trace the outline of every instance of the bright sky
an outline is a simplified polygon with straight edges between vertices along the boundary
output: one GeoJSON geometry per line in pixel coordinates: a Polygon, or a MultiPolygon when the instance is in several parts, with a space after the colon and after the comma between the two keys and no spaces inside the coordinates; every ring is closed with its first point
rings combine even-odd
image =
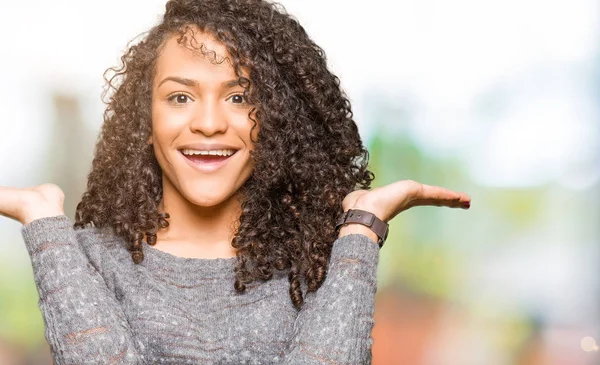
{"type": "MultiPolygon", "coordinates": [[[[392,104],[402,104],[411,111],[409,132],[427,150],[440,155],[455,154],[463,158],[474,181],[491,186],[530,186],[557,179],[571,187],[584,188],[598,179],[598,104],[597,86],[591,83],[599,41],[598,2],[591,0],[497,0],[493,1],[457,0],[452,2],[433,0],[372,0],[367,3],[338,0],[287,0],[282,2],[301,22],[315,41],[325,49],[331,64],[351,98],[364,137],[370,136],[369,105],[365,103],[365,92],[369,90],[392,104]]],[[[44,145],[49,109],[48,90],[56,89],[83,94],[88,101],[95,127],[99,126],[102,109],[99,98],[104,69],[115,64],[128,41],[157,22],[164,7],[164,0],[39,1],[4,3],[0,21],[0,40],[2,45],[0,103],[2,133],[0,137],[0,169],[14,173],[0,175],[0,184],[26,184],[44,145]]]]}

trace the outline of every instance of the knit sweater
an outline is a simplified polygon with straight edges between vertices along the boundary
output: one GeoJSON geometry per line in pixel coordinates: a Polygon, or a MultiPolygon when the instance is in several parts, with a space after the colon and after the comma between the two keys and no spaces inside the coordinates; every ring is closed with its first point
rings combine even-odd
{"type": "Polygon", "coordinates": [[[31,261],[39,298],[38,304],[44,319],[46,339],[50,346],[55,364],[350,364],[370,364],[376,275],[379,252],[378,245],[365,235],[351,234],[338,238],[333,244],[327,278],[316,292],[306,293],[304,306],[298,311],[290,300],[287,273],[276,271],[271,280],[250,283],[244,293],[237,293],[233,287],[235,258],[200,259],[175,256],[143,243],[145,258],[139,265],[134,263],[123,239],[111,233],[94,228],[75,229],[67,216],[41,218],[23,226],[22,233],[31,261]]]}

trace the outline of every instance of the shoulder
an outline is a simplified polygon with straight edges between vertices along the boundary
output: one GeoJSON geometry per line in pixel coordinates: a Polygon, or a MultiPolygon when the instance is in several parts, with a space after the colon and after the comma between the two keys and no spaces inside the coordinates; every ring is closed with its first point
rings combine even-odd
{"type": "Polygon", "coordinates": [[[109,259],[122,256],[128,254],[126,244],[123,238],[116,235],[111,228],[84,227],[86,228],[75,228],[75,236],[81,251],[86,255],[88,259],[98,270],[102,272],[103,263],[109,259]]]}
{"type": "Polygon", "coordinates": [[[43,250],[48,244],[58,242],[62,244],[54,245],[56,250],[64,250],[69,256],[80,252],[94,268],[101,272],[104,265],[113,258],[123,258],[130,257],[125,240],[114,234],[113,228],[98,228],[94,227],[76,228],[69,217],[64,215],[37,219],[27,224],[22,227],[22,233],[26,247],[30,255],[34,257],[38,251],[43,250]],[[70,250],[68,247],[77,247],[75,251],[70,250]]]}
{"type": "Polygon", "coordinates": [[[76,228],[74,229],[77,240],[83,249],[99,249],[103,247],[107,248],[116,245],[123,245],[123,239],[114,234],[113,230],[109,228],[86,227],[82,228],[76,228]]]}

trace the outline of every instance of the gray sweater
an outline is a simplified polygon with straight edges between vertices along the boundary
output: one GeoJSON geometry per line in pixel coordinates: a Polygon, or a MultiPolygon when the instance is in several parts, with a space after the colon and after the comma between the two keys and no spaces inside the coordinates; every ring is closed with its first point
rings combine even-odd
{"type": "Polygon", "coordinates": [[[39,306],[45,322],[45,334],[56,365],[73,364],[370,364],[376,275],[379,252],[378,245],[365,235],[351,234],[334,241],[327,278],[317,292],[307,294],[302,310],[295,309],[289,296],[289,284],[286,272],[276,272],[272,280],[247,285],[246,293],[237,293],[233,287],[235,258],[199,259],[174,256],[143,243],[145,258],[141,264],[134,264],[123,239],[94,228],[74,229],[68,216],[59,216],[36,220],[23,227],[22,232],[32,263],[35,281],[39,295],[39,306]]]}

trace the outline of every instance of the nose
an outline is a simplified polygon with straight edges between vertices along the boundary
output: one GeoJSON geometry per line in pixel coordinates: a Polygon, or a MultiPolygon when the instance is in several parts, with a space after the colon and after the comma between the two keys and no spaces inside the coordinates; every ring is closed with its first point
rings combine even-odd
{"type": "Polygon", "coordinates": [[[198,107],[190,121],[189,126],[191,133],[200,133],[206,136],[214,135],[220,133],[226,133],[228,126],[228,122],[225,114],[219,104],[217,100],[205,100],[202,102],[198,103],[198,107]]]}

